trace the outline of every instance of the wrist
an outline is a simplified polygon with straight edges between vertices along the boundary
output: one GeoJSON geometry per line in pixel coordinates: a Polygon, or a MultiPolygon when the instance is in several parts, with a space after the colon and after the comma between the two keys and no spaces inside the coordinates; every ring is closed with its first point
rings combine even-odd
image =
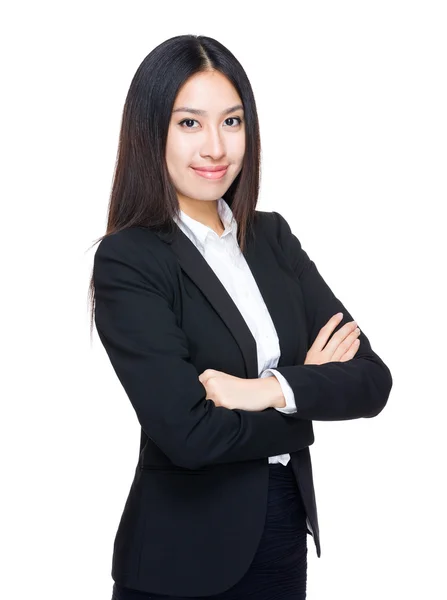
{"type": "Polygon", "coordinates": [[[276,408],[282,408],[286,407],[286,403],[284,395],[280,384],[278,380],[275,376],[271,375],[270,376],[257,379],[261,393],[265,395],[267,407],[276,408]]]}

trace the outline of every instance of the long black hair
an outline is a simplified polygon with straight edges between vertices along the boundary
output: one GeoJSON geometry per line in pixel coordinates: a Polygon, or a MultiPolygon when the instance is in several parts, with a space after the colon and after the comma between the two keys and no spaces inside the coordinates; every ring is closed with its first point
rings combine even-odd
{"type": "MultiPolygon", "coordinates": [[[[138,68],[131,82],[124,105],[113,181],[108,208],[106,233],[95,241],[93,246],[108,235],[133,226],[140,226],[172,232],[174,227],[173,217],[179,215],[180,208],[175,188],[168,173],[165,156],[166,143],[173,105],[181,86],[194,74],[206,71],[219,71],[232,83],[241,98],[244,109],[245,131],[245,152],[241,170],[223,197],[230,207],[238,226],[238,241],[241,251],[245,246],[246,236],[252,225],[259,192],[261,148],[258,117],[252,87],[242,65],[227,48],[213,38],[197,35],[181,35],[169,39],[160,44],[147,55],[138,68]]],[[[89,288],[90,314],[90,336],[93,330],[95,295],[93,271],[89,288]]]]}

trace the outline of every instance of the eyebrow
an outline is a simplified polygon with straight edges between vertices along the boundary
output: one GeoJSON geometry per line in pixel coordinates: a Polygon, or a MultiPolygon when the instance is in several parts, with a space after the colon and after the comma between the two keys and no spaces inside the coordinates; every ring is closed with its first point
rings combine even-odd
{"type": "MultiPolygon", "coordinates": [[[[173,113],[180,112],[187,112],[198,115],[203,116],[207,116],[207,111],[199,109],[195,109],[190,107],[183,106],[176,109],[172,111],[173,113]]],[[[239,109],[243,109],[243,105],[239,104],[231,107],[224,110],[220,113],[222,116],[230,113],[235,111],[239,109]]]]}

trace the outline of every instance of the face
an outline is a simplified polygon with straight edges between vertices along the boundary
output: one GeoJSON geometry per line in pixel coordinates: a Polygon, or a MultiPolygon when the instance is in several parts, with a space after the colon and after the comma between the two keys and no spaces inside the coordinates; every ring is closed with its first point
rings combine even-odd
{"type": "Polygon", "coordinates": [[[214,201],[223,196],[241,170],[245,149],[245,132],[244,113],[241,100],[236,90],[226,77],[218,71],[198,73],[188,79],[179,92],[175,100],[167,137],[166,158],[168,171],[176,190],[181,208],[186,207],[197,208],[197,202],[214,201]],[[195,169],[205,167],[227,167],[224,171],[201,173],[195,169]]]}

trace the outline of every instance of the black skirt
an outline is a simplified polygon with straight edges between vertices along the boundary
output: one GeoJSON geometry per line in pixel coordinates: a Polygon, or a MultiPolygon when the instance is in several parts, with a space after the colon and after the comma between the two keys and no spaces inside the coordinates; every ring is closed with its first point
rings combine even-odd
{"type": "Polygon", "coordinates": [[[287,466],[277,463],[269,465],[269,485],[267,514],[263,534],[253,560],[247,572],[235,585],[222,593],[205,597],[170,596],[143,592],[124,587],[114,582],[112,600],[274,600],[305,600],[307,580],[307,532],[305,511],[293,472],[289,461],[287,466]]]}

